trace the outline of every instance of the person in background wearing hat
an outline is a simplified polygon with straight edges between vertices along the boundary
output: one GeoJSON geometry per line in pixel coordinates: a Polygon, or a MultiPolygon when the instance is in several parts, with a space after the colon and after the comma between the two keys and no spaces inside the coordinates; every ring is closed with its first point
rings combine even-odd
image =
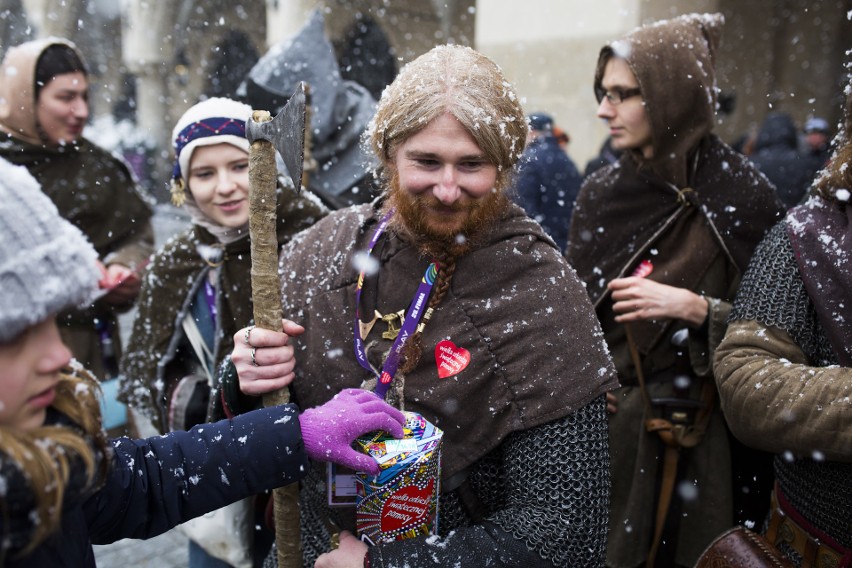
{"type": "Polygon", "coordinates": [[[813,181],[815,171],[803,153],[799,151],[799,139],[797,129],[792,118],[788,113],[775,111],[767,114],[757,133],[753,153],[748,157],[775,187],[779,197],[787,209],[791,208],[801,201],[813,181]]]}
{"type": "Polygon", "coordinates": [[[554,131],[554,123],[551,116],[541,113],[534,113],[528,117],[529,129],[527,145],[519,163],[513,199],[526,211],[529,216],[539,222],[544,230],[556,243],[560,250],[564,251],[567,241],[568,227],[574,203],[582,181],[582,177],[573,162],[562,147],[554,131]]]}
{"type": "Polygon", "coordinates": [[[301,479],[307,473],[308,459],[328,460],[378,473],[377,462],[349,447],[358,435],[381,429],[401,438],[404,416],[371,393],[350,388],[324,405],[301,412],[293,405],[269,407],[199,428],[141,440],[107,439],[101,424],[98,383],[92,374],[76,363],[60,337],[56,314],[90,300],[100,277],[95,249],[78,229],[63,219],[26,169],[0,159],[0,326],[0,536],[0,565],[7,568],[53,566],[95,567],[92,543],[105,544],[124,538],[148,538],[233,501],[301,479]]]}
{"type": "Polygon", "coordinates": [[[817,173],[828,165],[831,153],[831,131],[828,121],[819,117],[811,117],[806,120],[803,132],[803,146],[802,153],[808,165],[808,169],[812,172],[811,179],[815,179],[817,173]]]}
{"type": "MultiPolygon", "coordinates": [[[[178,121],[172,133],[176,158],[172,183],[173,202],[189,211],[193,224],[155,254],[145,274],[127,353],[123,356],[120,398],[142,417],[151,421],[159,432],[184,429],[209,420],[234,415],[257,403],[258,399],[241,400],[237,383],[219,382],[219,367],[233,348],[233,334],[252,317],[250,241],[249,237],[248,160],[249,145],[244,129],[253,109],[245,104],[225,98],[212,98],[192,106],[178,121]]],[[[307,191],[300,193],[279,178],[277,227],[279,246],[289,241],[294,234],[311,225],[327,213],[319,200],[307,191]]],[[[190,568],[224,565],[199,561],[209,551],[223,551],[216,543],[219,535],[211,535],[211,541],[190,541],[190,568]]],[[[271,542],[271,532],[264,530],[252,540],[241,543],[249,553],[254,542],[262,558],[271,542]]],[[[237,551],[224,549],[232,559],[237,551]]],[[[252,519],[248,526],[264,525],[252,519]]]]}
{"type": "Polygon", "coordinates": [[[0,157],[26,167],[39,182],[43,191],[56,205],[62,215],[83,232],[98,252],[102,295],[90,305],[58,314],[60,333],[77,360],[104,379],[116,377],[120,355],[120,340],[116,313],[131,308],[140,288],[138,272],[153,249],[152,208],[124,163],[81,136],[89,115],[87,70],[79,52],[72,44],[63,39],[51,38],[24,43],[8,51],[0,69],[0,157]]]}
{"type": "MultiPolygon", "coordinates": [[[[757,486],[748,487],[750,476],[738,480],[732,494],[732,462],[728,432],[717,403],[711,365],[713,352],[724,332],[731,301],[754,248],[783,211],[772,186],[752,165],[713,134],[717,93],[713,60],[723,21],[721,14],[693,14],[644,26],[601,48],[593,86],[599,105],[597,115],[608,123],[613,147],[623,152],[618,162],[600,169],[585,180],[574,208],[567,254],[592,298],[622,386],[609,396],[613,490],[606,566],[622,568],[642,566],[692,566],[708,542],[734,524],[734,509],[759,523],[767,510],[771,471],[769,456],[764,460],[765,474],[759,481],[766,490],[753,512],[733,499],[743,495],[743,485],[754,496],[757,486]]],[[[748,464],[749,452],[736,465],[748,464]]]]}

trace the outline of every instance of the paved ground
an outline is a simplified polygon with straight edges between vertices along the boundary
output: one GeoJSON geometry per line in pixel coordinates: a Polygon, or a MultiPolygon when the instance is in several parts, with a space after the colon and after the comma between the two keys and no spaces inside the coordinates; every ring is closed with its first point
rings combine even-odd
{"type": "Polygon", "coordinates": [[[173,530],[157,537],[145,541],[127,539],[108,545],[94,547],[96,560],[98,568],[186,568],[188,558],[188,547],[186,538],[178,530],[173,530]]]}
{"type": "MultiPolygon", "coordinates": [[[[186,568],[188,558],[188,547],[186,537],[176,529],[147,541],[126,539],[110,545],[95,546],[95,554],[98,568],[186,568]]],[[[188,219],[184,213],[168,205],[160,204],[153,220],[157,247],[161,246],[169,237],[188,226],[188,219]]],[[[126,343],[133,316],[132,312],[122,317],[121,324],[122,334],[126,343]]]]}

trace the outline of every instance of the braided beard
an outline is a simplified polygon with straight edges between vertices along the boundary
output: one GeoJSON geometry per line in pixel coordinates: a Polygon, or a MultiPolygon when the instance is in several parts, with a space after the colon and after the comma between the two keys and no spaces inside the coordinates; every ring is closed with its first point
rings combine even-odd
{"type": "Polygon", "coordinates": [[[496,189],[479,198],[463,200],[459,200],[450,205],[443,204],[428,191],[415,195],[402,188],[399,180],[398,173],[394,172],[390,180],[383,211],[396,210],[390,225],[404,236],[424,254],[432,258],[455,258],[478,246],[489,229],[499,219],[503,217],[510,203],[504,192],[496,189]]]}

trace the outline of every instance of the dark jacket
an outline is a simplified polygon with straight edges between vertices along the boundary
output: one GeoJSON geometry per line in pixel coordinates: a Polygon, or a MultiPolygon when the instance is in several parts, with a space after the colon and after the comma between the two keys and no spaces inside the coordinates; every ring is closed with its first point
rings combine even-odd
{"type": "MultiPolygon", "coordinates": [[[[13,558],[10,550],[4,565],[8,568],[52,568],[57,567],[94,568],[95,561],[92,544],[107,544],[123,538],[145,539],[158,535],[189,519],[219,508],[239,499],[300,480],[308,468],[295,405],[265,408],[251,414],[193,429],[144,440],[116,439],[112,441],[111,467],[103,485],[95,490],[66,493],[61,529],[24,558],[13,558]]],[[[5,487],[4,501],[20,504],[30,499],[21,470],[10,459],[0,459],[5,487]]],[[[7,519],[0,516],[0,537],[4,540],[21,536],[7,531],[29,528],[25,520],[13,517],[7,519]]],[[[51,418],[54,423],[61,422],[63,417],[54,412],[51,418]]],[[[26,507],[19,513],[26,516],[26,507]]]]}
{"type": "Polygon", "coordinates": [[[788,209],[799,203],[813,181],[815,170],[810,161],[799,152],[796,128],[791,117],[784,113],[770,113],[763,122],[757,137],[754,153],[750,157],[752,161],[776,188],[779,197],[788,209]]]}
{"type": "Polygon", "coordinates": [[[526,148],[519,163],[517,176],[515,201],[522,206],[528,215],[539,223],[548,235],[553,238],[560,250],[564,250],[567,243],[568,227],[573,207],[582,179],[574,163],[560,146],[555,136],[548,134],[534,138],[526,148]]]}

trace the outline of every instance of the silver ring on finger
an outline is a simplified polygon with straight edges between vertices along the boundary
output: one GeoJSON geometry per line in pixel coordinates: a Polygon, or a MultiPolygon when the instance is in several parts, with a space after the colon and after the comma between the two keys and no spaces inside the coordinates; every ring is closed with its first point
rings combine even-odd
{"type": "Polygon", "coordinates": [[[244,341],[247,346],[251,346],[250,341],[250,335],[251,331],[256,327],[254,325],[250,325],[252,326],[247,327],[244,334],[244,341]]]}
{"type": "Polygon", "coordinates": [[[251,361],[252,365],[256,367],[259,366],[256,360],[256,348],[253,346],[250,353],[251,357],[251,361]]]}

